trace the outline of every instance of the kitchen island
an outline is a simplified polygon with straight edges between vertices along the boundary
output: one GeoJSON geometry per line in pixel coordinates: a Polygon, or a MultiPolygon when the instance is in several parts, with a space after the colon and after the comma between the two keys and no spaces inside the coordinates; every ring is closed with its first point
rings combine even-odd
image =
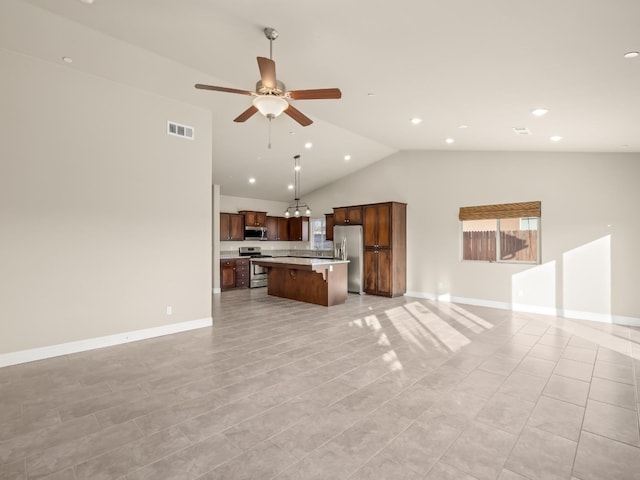
{"type": "Polygon", "coordinates": [[[272,258],[253,258],[251,262],[265,268],[268,276],[267,293],[275,296],[326,306],[344,304],[347,298],[347,270],[348,260],[321,259],[315,258],[279,257],[272,258]]]}

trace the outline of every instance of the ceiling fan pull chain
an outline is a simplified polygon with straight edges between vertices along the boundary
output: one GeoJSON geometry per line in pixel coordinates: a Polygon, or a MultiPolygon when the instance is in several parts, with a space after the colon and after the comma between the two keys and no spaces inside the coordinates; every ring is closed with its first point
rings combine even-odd
{"type": "Polygon", "coordinates": [[[267,119],[269,120],[268,137],[268,148],[271,149],[271,124],[272,118],[270,117],[267,119]]]}

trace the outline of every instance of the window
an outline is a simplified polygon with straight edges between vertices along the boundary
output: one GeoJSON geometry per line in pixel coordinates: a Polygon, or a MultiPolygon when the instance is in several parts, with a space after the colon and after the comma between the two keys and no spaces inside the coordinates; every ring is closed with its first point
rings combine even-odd
{"type": "Polygon", "coordinates": [[[313,250],[332,250],[332,243],[330,240],[326,240],[326,217],[321,217],[323,218],[310,219],[310,227],[311,235],[310,248],[313,250]]]}
{"type": "Polygon", "coordinates": [[[540,263],[540,230],[541,202],[518,203],[465,207],[460,208],[462,259],[476,261],[503,262],[540,263]]]}

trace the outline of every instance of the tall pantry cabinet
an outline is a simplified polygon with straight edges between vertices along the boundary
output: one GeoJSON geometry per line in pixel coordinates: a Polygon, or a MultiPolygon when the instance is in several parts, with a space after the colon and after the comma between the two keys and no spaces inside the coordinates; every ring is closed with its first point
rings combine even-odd
{"type": "Polygon", "coordinates": [[[406,204],[397,202],[387,202],[378,204],[364,205],[363,210],[364,273],[364,291],[369,294],[393,297],[403,295],[406,291],[406,204]]]}

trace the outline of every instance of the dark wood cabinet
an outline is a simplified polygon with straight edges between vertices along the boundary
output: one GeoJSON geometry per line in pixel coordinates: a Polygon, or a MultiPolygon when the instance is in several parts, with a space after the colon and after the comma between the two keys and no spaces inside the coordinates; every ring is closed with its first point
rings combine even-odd
{"type": "Polygon", "coordinates": [[[363,240],[365,247],[391,247],[391,204],[385,203],[366,206],[364,208],[363,240]]]}
{"type": "Polygon", "coordinates": [[[278,240],[278,217],[268,216],[266,218],[267,240],[272,241],[278,240]]]}
{"type": "Polygon", "coordinates": [[[236,269],[235,288],[248,288],[250,281],[249,275],[250,275],[250,259],[238,259],[235,261],[236,265],[236,269]]]}
{"type": "Polygon", "coordinates": [[[238,288],[245,288],[249,287],[250,263],[250,259],[225,259],[220,261],[220,272],[221,278],[220,283],[222,291],[238,288]]]}
{"type": "Polygon", "coordinates": [[[366,205],[363,209],[364,273],[364,291],[369,294],[388,296],[392,297],[402,295],[406,292],[406,204],[394,202],[366,205]]]}
{"type": "Polygon", "coordinates": [[[364,291],[369,294],[388,296],[393,296],[391,287],[392,281],[392,270],[391,263],[392,253],[390,249],[365,249],[364,254],[364,291]]]}
{"type": "Polygon", "coordinates": [[[289,232],[289,226],[288,219],[283,217],[279,217],[278,220],[278,240],[284,241],[288,241],[290,237],[289,232]]]}
{"type": "Polygon", "coordinates": [[[362,206],[351,206],[349,207],[342,207],[334,208],[333,218],[335,225],[359,225],[363,223],[363,211],[362,206]]]}
{"type": "Polygon", "coordinates": [[[326,222],[325,221],[326,226],[325,235],[326,240],[333,240],[333,236],[334,218],[333,214],[325,214],[326,222]]]}
{"type": "Polygon", "coordinates": [[[309,217],[300,217],[293,217],[288,219],[288,227],[289,236],[288,240],[293,241],[309,241],[309,217]]]}
{"type": "Polygon", "coordinates": [[[235,260],[221,260],[220,265],[220,269],[221,279],[220,283],[222,291],[230,289],[235,288],[236,281],[236,277],[235,260]]]}
{"type": "Polygon", "coordinates": [[[288,225],[288,219],[284,217],[267,216],[266,219],[267,236],[267,240],[274,241],[285,241],[289,240],[288,225]]]}
{"type": "Polygon", "coordinates": [[[245,226],[249,226],[266,227],[266,216],[267,218],[266,212],[250,211],[239,211],[239,215],[240,214],[244,215],[245,226]]]}
{"type": "Polygon", "coordinates": [[[244,216],[240,214],[224,213],[220,213],[220,241],[240,241],[244,240],[244,216]]]}

